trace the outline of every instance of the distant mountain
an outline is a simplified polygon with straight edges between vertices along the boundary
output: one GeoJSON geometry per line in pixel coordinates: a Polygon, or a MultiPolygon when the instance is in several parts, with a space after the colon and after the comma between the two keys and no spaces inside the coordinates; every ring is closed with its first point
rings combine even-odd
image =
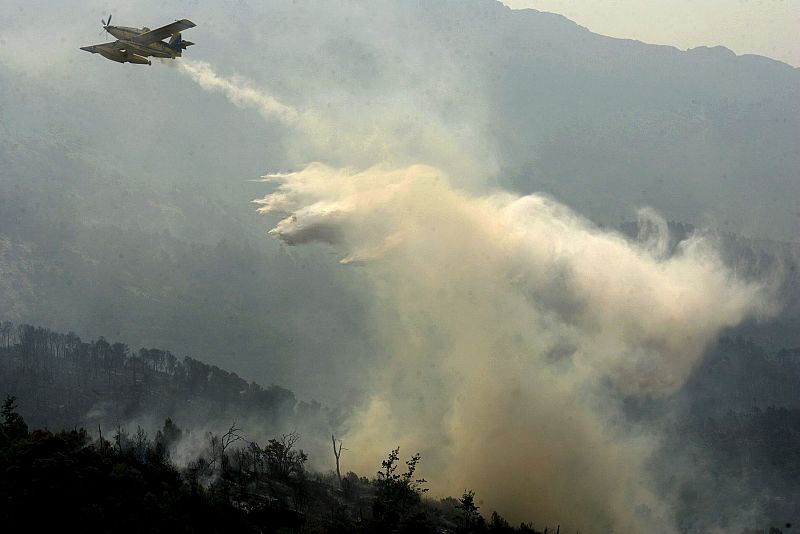
{"type": "Polygon", "coordinates": [[[514,12],[499,17],[497,30],[488,32],[485,82],[491,108],[491,126],[498,153],[501,181],[522,192],[543,191],[551,193],[594,219],[610,223],[641,205],[650,205],[676,220],[708,222],[725,231],[796,241],[800,227],[796,204],[788,200],[800,198],[800,152],[795,141],[800,133],[800,71],[785,64],[758,56],[736,56],[724,47],[698,48],[687,51],[596,35],[559,16],[529,11],[514,12]]]}

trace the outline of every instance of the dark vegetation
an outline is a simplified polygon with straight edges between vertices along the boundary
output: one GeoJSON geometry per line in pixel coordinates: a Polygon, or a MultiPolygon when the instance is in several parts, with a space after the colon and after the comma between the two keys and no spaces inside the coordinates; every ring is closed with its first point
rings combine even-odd
{"type": "MultiPolygon", "coordinates": [[[[775,524],[797,523],[800,513],[800,392],[800,349],[781,349],[769,351],[747,338],[724,336],[710,351],[676,399],[684,411],[672,424],[664,449],[687,451],[696,464],[693,474],[677,486],[679,513],[685,532],[711,530],[713,525],[709,524],[707,510],[716,509],[722,524],[736,512],[719,505],[725,502],[747,502],[759,515],[775,524]],[[717,490],[711,495],[696,490],[703,487],[711,487],[717,490]]],[[[666,477],[665,484],[672,486],[674,482],[666,477]]]]}
{"type": "Polygon", "coordinates": [[[336,427],[336,414],[314,402],[299,402],[292,391],[275,385],[265,388],[254,382],[249,383],[235,374],[189,357],[179,359],[169,351],[143,348],[135,352],[123,343],[106,341],[103,337],[87,343],[73,333],[64,334],[25,324],[16,326],[5,320],[0,326],[0,386],[24,401],[24,416],[32,425],[56,428],[114,426],[142,415],[148,415],[161,420],[181,414],[182,420],[191,425],[217,418],[242,418],[250,414],[257,414],[260,420],[270,423],[292,414],[315,415],[336,427]]]}
{"type": "MultiPolygon", "coordinates": [[[[252,439],[243,424],[232,423],[224,433],[207,432],[199,438],[203,446],[187,449],[180,444],[202,417],[230,417],[226,421],[245,420],[235,414],[257,414],[259,422],[272,429],[283,418],[310,418],[327,429],[337,429],[338,415],[315,402],[298,401],[292,392],[278,386],[264,388],[217,367],[157,349],[130,350],[126,345],[104,339],[84,343],[77,335],[0,321],[0,386],[19,400],[21,416],[12,399],[4,404],[1,460],[3,525],[31,516],[45,522],[54,517],[62,517],[96,530],[150,531],[375,532],[538,532],[529,524],[514,528],[495,512],[483,518],[473,491],[466,489],[461,498],[426,499],[425,479],[417,475],[421,458],[417,453],[403,463],[399,449],[391,450],[372,479],[349,472],[316,473],[307,469],[308,454],[299,448],[301,436],[295,431],[264,439],[252,439]],[[152,437],[139,425],[134,431],[120,424],[146,414],[161,414],[163,424],[152,437]],[[180,430],[169,414],[195,414],[199,418],[180,430]],[[51,503],[53,514],[32,513],[44,502],[51,503]],[[36,427],[74,429],[64,431],[28,430],[26,420],[36,427]]],[[[762,520],[787,525],[800,514],[800,396],[795,388],[800,371],[800,349],[767,350],[752,339],[726,335],[713,347],[685,387],[668,402],[681,407],[662,454],[688,450],[699,469],[687,480],[664,474],[662,484],[679,496],[678,512],[684,532],[708,530],[706,510],[719,506],[720,524],[726,524],[724,501],[739,502],[746,496],[761,511],[762,520]],[[709,495],[695,488],[719,487],[719,495],[709,495]]],[[[631,418],[653,419],[664,407],[655,400],[629,404],[627,412],[631,418]]],[[[333,437],[333,461],[343,446],[333,437]]]]}
{"type": "Polygon", "coordinates": [[[138,532],[156,532],[245,531],[246,519],[215,489],[184,482],[177,470],[168,463],[162,449],[164,442],[148,443],[145,450],[127,444],[121,449],[106,440],[91,440],[85,430],[62,431],[55,433],[45,430],[29,431],[23,419],[15,411],[14,400],[12,396],[4,403],[2,428],[0,432],[0,469],[4,474],[0,479],[0,521],[6,532],[31,531],[138,532]],[[142,458],[141,449],[147,453],[142,458]]]}
{"type": "Polygon", "coordinates": [[[400,472],[399,448],[391,451],[373,480],[350,473],[341,478],[306,471],[307,454],[295,447],[300,437],[294,433],[275,438],[262,445],[247,440],[235,423],[223,436],[209,434],[206,452],[181,469],[171,462],[171,456],[183,432],[168,418],[152,440],[140,426],[134,436],[120,429],[109,440],[102,436],[92,437],[83,429],[57,432],[30,429],[16,410],[15,397],[8,397],[4,402],[0,429],[0,524],[10,528],[26,526],[36,531],[74,529],[84,532],[230,532],[376,533],[391,532],[423,533],[518,532],[540,533],[529,524],[514,528],[494,511],[488,523],[478,512],[473,491],[466,491],[460,500],[450,498],[439,501],[423,499],[425,479],[414,478],[420,457],[417,453],[405,462],[405,472],[400,472]]]}
{"type": "Polygon", "coordinates": [[[325,411],[318,403],[297,402],[291,391],[275,386],[265,388],[191,358],[178,359],[166,350],[142,349],[133,354],[126,345],[99,340],[85,343],[73,334],[59,334],[44,328],[1,322],[0,327],[0,363],[2,386],[20,397],[8,397],[4,404],[0,448],[0,511],[0,525],[29,525],[39,530],[78,526],[85,532],[385,532],[543,532],[526,523],[513,527],[495,511],[487,521],[479,512],[474,491],[466,490],[461,498],[426,499],[426,480],[416,474],[422,457],[417,453],[404,462],[398,449],[391,450],[372,479],[351,473],[317,473],[307,469],[308,455],[299,446],[301,436],[294,431],[259,442],[250,438],[235,421],[221,434],[209,432],[202,437],[203,448],[186,462],[178,462],[178,451],[189,429],[181,429],[168,417],[152,438],[140,425],[132,432],[117,423],[112,432],[87,432],[80,421],[91,417],[99,403],[119,421],[150,410],[164,411],[184,403],[207,407],[217,406],[216,413],[258,411],[268,420],[292,414],[303,416],[325,411]],[[18,410],[23,410],[25,402],[34,419],[49,422],[48,427],[73,428],[56,432],[46,429],[31,430],[18,410]]]}

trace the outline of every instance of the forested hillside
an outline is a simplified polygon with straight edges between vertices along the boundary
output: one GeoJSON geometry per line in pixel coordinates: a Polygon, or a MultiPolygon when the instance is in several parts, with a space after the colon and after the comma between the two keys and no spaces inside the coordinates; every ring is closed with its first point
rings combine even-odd
{"type": "MultiPolygon", "coordinates": [[[[4,401],[0,426],[0,469],[6,475],[0,478],[0,523],[6,527],[68,530],[86,532],[139,532],[382,533],[389,532],[414,533],[469,532],[545,534],[553,528],[537,530],[532,523],[521,523],[516,529],[494,511],[487,521],[480,513],[473,490],[465,490],[461,498],[426,498],[426,480],[417,472],[421,459],[419,453],[412,455],[402,468],[399,448],[390,451],[373,477],[361,477],[352,472],[338,472],[321,473],[307,470],[308,455],[298,446],[301,436],[293,431],[259,443],[246,437],[245,430],[233,424],[222,434],[207,433],[204,451],[182,466],[174,461],[185,432],[168,418],[152,438],[141,426],[132,434],[120,428],[112,434],[91,436],[84,428],[54,432],[44,429],[30,431],[24,419],[18,414],[16,400],[12,395],[4,401]],[[46,504],[48,514],[38,513],[46,504]]],[[[333,450],[341,455],[343,445],[331,436],[333,450]]]]}
{"type": "Polygon", "coordinates": [[[145,417],[156,420],[178,416],[188,425],[199,426],[212,421],[257,416],[263,425],[277,425],[283,418],[317,418],[330,428],[336,429],[335,415],[330,411],[324,411],[319,403],[298,401],[292,391],[275,385],[264,388],[254,382],[248,382],[235,374],[189,357],[180,358],[166,350],[142,348],[134,351],[122,342],[109,342],[103,337],[87,342],[73,333],[62,334],[40,327],[3,321],[0,354],[0,389],[16,396],[22,402],[24,418],[33,425],[58,429],[84,426],[88,428],[114,427],[145,417]]]}
{"type": "MultiPolygon", "coordinates": [[[[23,432],[6,444],[5,461],[32,470],[38,455],[54,454],[67,463],[51,476],[65,476],[71,469],[86,470],[101,478],[114,474],[125,488],[144,477],[142,502],[115,494],[100,506],[135,515],[131,502],[156,507],[165,526],[180,520],[195,507],[202,508],[215,528],[248,531],[258,525],[281,525],[294,530],[316,525],[325,532],[384,532],[388,522],[406,533],[437,526],[455,531],[512,532],[500,516],[473,517],[459,527],[459,500],[422,500],[424,484],[415,485],[414,462],[410,474],[398,474],[399,457],[389,455],[381,476],[373,480],[351,473],[336,478],[330,436],[342,422],[342,416],[316,402],[299,401],[290,390],[274,385],[264,388],[217,367],[159,349],[131,350],[126,344],[101,339],[85,342],[73,333],[63,334],[39,327],[2,321],[0,325],[0,390],[16,397],[12,427],[23,420],[50,431],[23,432]],[[384,510],[386,495],[380,496],[386,479],[405,484],[406,497],[393,496],[401,511],[384,510]],[[153,498],[148,484],[169,485],[178,497],[147,504],[153,498]],[[299,446],[309,445],[312,457],[299,446]],[[96,468],[110,471],[98,476],[96,468]],[[72,431],[51,433],[64,427],[72,431]]],[[[800,369],[800,347],[769,351],[750,339],[724,336],[718,341],[686,386],[671,398],[631,403],[627,410],[632,419],[655,419],[670,402],[682,407],[672,413],[671,432],[659,454],[661,461],[688,450],[705,467],[688,480],[672,480],[668,472],[659,474],[664,490],[680,494],[677,514],[685,531],[707,528],[707,507],[716,507],[724,520],[727,502],[749,495],[764,512],[761,520],[776,523],[800,513],[800,398],[794,385],[800,369]],[[714,496],[696,490],[710,485],[720,488],[714,496]]],[[[36,478],[51,475],[37,471],[36,478]]],[[[31,496],[41,490],[31,487],[31,496]]]]}

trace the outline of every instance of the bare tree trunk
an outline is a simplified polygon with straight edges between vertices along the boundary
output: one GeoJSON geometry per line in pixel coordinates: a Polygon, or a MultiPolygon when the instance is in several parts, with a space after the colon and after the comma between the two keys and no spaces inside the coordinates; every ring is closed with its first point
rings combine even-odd
{"type": "Polygon", "coordinates": [[[336,471],[337,477],[341,487],[340,461],[340,457],[342,449],[343,442],[339,441],[338,450],[337,447],[337,443],[334,435],[332,434],[331,439],[332,437],[333,452],[335,457],[336,463],[336,471]]]}

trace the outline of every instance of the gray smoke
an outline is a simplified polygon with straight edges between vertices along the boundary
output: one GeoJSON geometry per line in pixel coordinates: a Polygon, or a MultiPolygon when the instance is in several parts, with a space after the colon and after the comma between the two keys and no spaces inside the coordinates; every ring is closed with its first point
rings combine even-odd
{"type": "Polygon", "coordinates": [[[644,466],[658,443],[658,434],[627,426],[618,405],[621,395],[664,395],[681,386],[719,330],[768,310],[765,287],[738,280],[722,263],[708,239],[697,234],[681,243],[676,254],[665,258],[658,231],[667,225],[651,211],[645,212],[653,227],[641,245],[632,244],[613,232],[602,231],[558,202],[540,195],[519,196],[504,192],[476,196],[457,189],[444,171],[423,165],[400,168],[379,166],[360,171],[337,169],[314,163],[302,171],[266,177],[278,183],[277,190],[260,201],[262,212],[287,214],[270,232],[291,245],[318,241],[332,244],[344,263],[355,263],[374,300],[370,326],[380,333],[389,362],[372,368],[370,399],[352,419],[346,440],[361,471],[369,472],[386,450],[399,443],[404,450],[422,449],[434,488],[444,494],[463,487],[480,488],[488,504],[518,519],[529,515],[551,523],[567,517],[577,525],[601,525],[620,531],[670,530],[668,497],[655,495],[644,466]]]}

